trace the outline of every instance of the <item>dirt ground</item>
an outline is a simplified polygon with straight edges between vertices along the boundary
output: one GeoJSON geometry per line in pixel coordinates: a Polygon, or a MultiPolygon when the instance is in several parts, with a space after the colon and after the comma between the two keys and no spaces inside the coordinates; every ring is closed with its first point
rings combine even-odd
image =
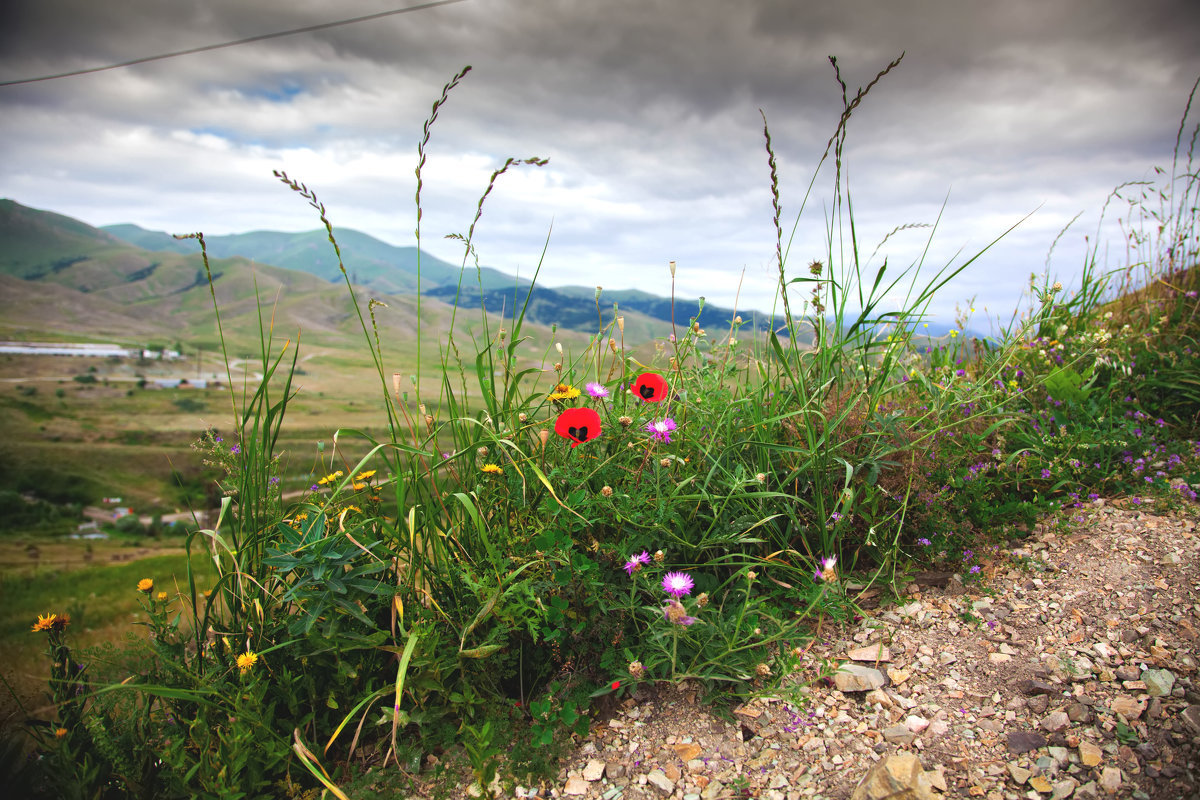
{"type": "Polygon", "coordinates": [[[811,668],[786,679],[797,691],[754,700],[720,717],[696,699],[696,686],[634,694],[594,726],[552,786],[516,788],[515,796],[703,800],[749,797],[783,800],[849,798],[870,768],[893,753],[910,752],[918,757],[933,791],[904,797],[1053,798],[1133,798],[1137,800],[1200,799],[1200,684],[1197,679],[1200,626],[1200,546],[1195,513],[1160,516],[1100,502],[1066,533],[1043,528],[1020,548],[1002,552],[985,580],[973,584],[946,575],[911,585],[901,604],[877,609],[851,627],[825,631],[808,654],[811,668]],[[826,658],[834,666],[858,663],[864,684],[840,690],[817,670],[826,658]]]}

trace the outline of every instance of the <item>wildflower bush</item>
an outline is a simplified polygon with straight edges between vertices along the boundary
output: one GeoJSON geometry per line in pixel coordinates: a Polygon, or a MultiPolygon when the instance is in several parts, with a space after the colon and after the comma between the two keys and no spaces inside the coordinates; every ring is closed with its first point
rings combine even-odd
{"type": "MultiPolygon", "coordinates": [[[[979,573],[984,529],[1017,531],[1056,507],[1132,492],[1192,503],[1197,475],[1196,298],[1194,201],[1174,205],[1171,260],[1139,294],[1115,297],[1092,263],[1079,290],[1032,284],[1030,310],[997,340],[967,341],[965,321],[943,341],[922,335],[932,300],[973,258],[936,268],[918,261],[898,271],[861,260],[841,158],[851,117],[869,92],[900,60],[852,95],[843,86],[843,111],[817,172],[830,168],[833,192],[827,240],[797,272],[789,263],[779,172],[765,119],[766,166],[775,214],[779,309],[766,337],[736,317],[709,331],[683,310],[641,361],[625,343],[622,313],[595,300],[598,324],[586,347],[531,341],[524,330],[525,295],[503,320],[482,309],[473,328],[420,332],[438,338],[440,358],[408,375],[391,373],[375,322],[380,303],[361,301],[346,281],[379,382],[386,437],[339,429],[302,499],[284,499],[280,478],[302,471],[277,446],[294,388],[299,342],[279,342],[261,310],[260,383],[230,394],[231,429],[205,432],[198,446],[221,475],[221,519],[187,541],[210,557],[219,575],[212,592],[140,583],[149,637],[121,652],[88,654],[95,669],[76,664],[56,616],[33,626],[49,636],[55,718],[34,727],[62,782],[89,796],[294,797],[355,784],[366,794],[365,768],[409,776],[429,767],[430,754],[458,753],[484,793],[498,780],[538,780],[608,698],[661,682],[697,681],[719,696],[743,696],[828,674],[805,657],[813,619],[852,614],[857,590],[878,580],[897,588],[912,569],[941,559],[968,578],[979,573]],[[903,309],[884,304],[899,291],[911,298],[903,309]]],[[[508,171],[541,167],[545,158],[513,158],[495,170],[463,235],[463,280],[470,280],[484,202],[508,171]]],[[[418,149],[416,206],[420,242],[422,169],[434,124],[466,69],[446,85],[427,119],[418,149]]],[[[316,210],[340,259],[335,230],[314,191],[281,172],[278,178],[316,210]]]]}

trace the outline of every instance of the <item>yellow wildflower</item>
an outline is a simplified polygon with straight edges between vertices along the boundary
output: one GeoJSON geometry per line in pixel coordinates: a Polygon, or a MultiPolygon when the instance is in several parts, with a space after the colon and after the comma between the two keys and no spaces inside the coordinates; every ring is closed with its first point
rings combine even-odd
{"type": "Polygon", "coordinates": [[[66,737],[68,733],[67,729],[63,727],[58,727],[54,732],[55,738],[60,740],[66,737]]]}
{"type": "Polygon", "coordinates": [[[368,488],[368,484],[364,482],[354,482],[352,485],[352,489],[355,491],[361,491],[368,488]]]}
{"type": "Polygon", "coordinates": [[[372,477],[376,474],[376,470],[369,470],[362,472],[355,476],[355,480],[359,481],[363,481],[368,479],[372,477]]]}
{"type": "Polygon", "coordinates": [[[39,632],[51,630],[57,619],[57,614],[52,613],[46,616],[39,614],[36,622],[32,627],[31,632],[39,632]]]}
{"type": "Polygon", "coordinates": [[[303,512],[294,516],[294,521],[303,521],[308,519],[308,515],[306,512],[303,512]]]}
{"type": "Polygon", "coordinates": [[[142,592],[148,594],[153,590],[154,583],[152,579],[144,578],[139,581],[137,585],[137,590],[142,592]]]}
{"type": "Polygon", "coordinates": [[[569,400],[579,397],[581,393],[580,390],[567,384],[558,384],[553,392],[549,394],[549,400],[569,400]]]}
{"type": "Polygon", "coordinates": [[[492,463],[488,463],[481,466],[481,471],[485,473],[498,475],[503,474],[502,468],[496,464],[492,463]]]}
{"type": "Polygon", "coordinates": [[[167,600],[168,595],[166,591],[161,591],[157,593],[157,600],[161,602],[167,600]]]}
{"type": "Polygon", "coordinates": [[[258,655],[250,650],[245,653],[237,655],[237,665],[240,671],[243,675],[249,672],[256,664],[258,659],[258,655]]]}

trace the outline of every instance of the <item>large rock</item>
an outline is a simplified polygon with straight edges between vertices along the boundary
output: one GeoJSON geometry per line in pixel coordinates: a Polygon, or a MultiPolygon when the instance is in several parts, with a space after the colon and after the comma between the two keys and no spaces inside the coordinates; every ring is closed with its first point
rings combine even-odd
{"type": "Polygon", "coordinates": [[[925,774],[918,758],[910,753],[900,753],[891,756],[875,765],[859,784],[851,796],[851,800],[935,800],[939,796],[934,794],[929,776],[925,774]]]}
{"type": "Polygon", "coordinates": [[[846,663],[832,676],[837,690],[844,692],[866,692],[881,688],[887,682],[884,676],[879,670],[861,665],[846,663]]]}
{"type": "Polygon", "coordinates": [[[1175,680],[1174,676],[1170,671],[1163,669],[1152,669],[1141,672],[1141,679],[1146,685],[1148,694],[1152,697],[1162,697],[1170,694],[1175,680]]]}

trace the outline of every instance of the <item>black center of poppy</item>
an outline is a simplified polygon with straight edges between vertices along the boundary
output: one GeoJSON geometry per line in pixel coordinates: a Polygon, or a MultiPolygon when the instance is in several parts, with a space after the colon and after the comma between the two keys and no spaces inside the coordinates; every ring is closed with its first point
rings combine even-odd
{"type": "Polygon", "coordinates": [[[654,396],[655,391],[654,387],[647,385],[643,385],[638,388],[638,392],[643,399],[648,400],[654,396]]]}
{"type": "Polygon", "coordinates": [[[587,438],[587,434],[588,430],[587,426],[583,426],[579,427],[569,427],[568,432],[571,437],[579,441],[585,441],[587,438]]]}

